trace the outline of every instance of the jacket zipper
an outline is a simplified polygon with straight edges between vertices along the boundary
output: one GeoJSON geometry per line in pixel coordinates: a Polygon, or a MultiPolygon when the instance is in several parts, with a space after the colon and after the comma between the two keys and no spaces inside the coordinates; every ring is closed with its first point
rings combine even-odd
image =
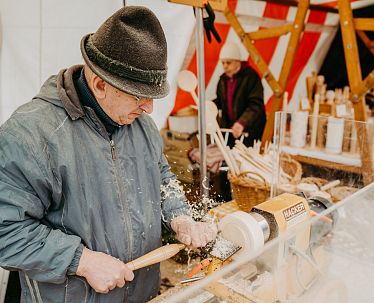
{"type": "MultiPolygon", "coordinates": [[[[130,260],[132,259],[132,233],[130,230],[129,221],[130,223],[131,219],[128,215],[127,217],[125,222],[124,222],[127,227],[128,241],[129,253],[128,251],[130,260]]],[[[116,156],[116,150],[114,140],[110,140],[111,153],[114,167],[116,180],[118,180],[119,180],[118,174],[117,173],[116,156]]],[[[119,192],[120,198],[120,204],[121,202],[123,207],[128,208],[127,203],[121,198],[124,196],[120,187],[118,181],[116,181],[119,192]]],[[[124,212],[125,217],[127,212],[129,215],[129,210],[127,209],[128,210],[124,212]]]]}
{"type": "Polygon", "coordinates": [[[115,145],[113,140],[110,140],[111,151],[112,159],[115,160],[116,160],[116,154],[115,145]]]}

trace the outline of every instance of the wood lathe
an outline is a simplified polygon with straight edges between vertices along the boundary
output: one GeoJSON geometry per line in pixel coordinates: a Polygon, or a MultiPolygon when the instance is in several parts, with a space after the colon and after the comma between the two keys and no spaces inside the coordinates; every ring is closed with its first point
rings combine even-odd
{"type": "Polygon", "coordinates": [[[232,259],[241,260],[261,251],[265,243],[280,236],[293,228],[297,231],[293,236],[280,243],[277,254],[270,257],[277,260],[278,268],[273,268],[271,273],[267,268],[267,264],[273,262],[265,258],[257,263],[252,264],[250,277],[239,272],[227,281],[218,282],[209,287],[208,291],[220,296],[233,290],[242,296],[242,302],[270,302],[283,301],[290,297],[297,297],[314,284],[320,274],[319,267],[323,267],[327,261],[326,254],[316,243],[332,231],[333,227],[337,220],[337,213],[333,212],[327,216],[321,216],[316,224],[302,224],[313,215],[317,215],[332,205],[328,200],[320,197],[315,197],[308,199],[302,196],[286,193],[264,202],[254,207],[250,213],[238,211],[226,215],[219,223],[222,236],[242,247],[240,251],[234,255],[232,259]],[[252,298],[247,300],[243,297],[252,298]]]}

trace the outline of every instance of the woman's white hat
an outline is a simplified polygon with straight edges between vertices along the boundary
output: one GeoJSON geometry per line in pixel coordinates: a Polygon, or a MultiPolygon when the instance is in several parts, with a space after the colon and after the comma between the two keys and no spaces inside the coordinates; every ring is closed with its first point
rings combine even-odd
{"type": "Polygon", "coordinates": [[[220,60],[237,60],[241,61],[241,55],[240,50],[237,44],[235,43],[226,43],[221,49],[219,57],[220,60]]]}

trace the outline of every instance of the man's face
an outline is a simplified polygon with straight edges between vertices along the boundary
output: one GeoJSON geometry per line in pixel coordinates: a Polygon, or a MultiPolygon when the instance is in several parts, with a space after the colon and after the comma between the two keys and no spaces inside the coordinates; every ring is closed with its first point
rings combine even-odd
{"type": "Polygon", "coordinates": [[[239,60],[235,60],[225,59],[221,61],[223,66],[224,73],[225,73],[227,77],[231,78],[233,77],[235,73],[237,73],[240,67],[240,63],[241,64],[239,60]]]}
{"type": "Polygon", "coordinates": [[[114,121],[120,125],[125,125],[130,124],[138,117],[144,112],[150,114],[153,110],[153,99],[140,98],[133,96],[121,91],[105,82],[106,88],[106,95],[104,99],[98,102],[107,115],[114,121]]]}

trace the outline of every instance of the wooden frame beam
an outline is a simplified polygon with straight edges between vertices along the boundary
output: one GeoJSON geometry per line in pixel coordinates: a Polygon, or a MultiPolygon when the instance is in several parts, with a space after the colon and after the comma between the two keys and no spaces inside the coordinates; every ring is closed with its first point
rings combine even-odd
{"type": "MultiPolygon", "coordinates": [[[[355,120],[360,121],[366,121],[365,104],[364,96],[369,88],[374,86],[374,73],[373,70],[363,82],[362,77],[358,50],[356,37],[355,24],[366,28],[366,26],[372,22],[367,22],[367,19],[360,19],[356,22],[354,21],[350,3],[350,0],[338,0],[338,5],[339,11],[344,53],[348,77],[354,109],[355,116],[355,120]]],[[[371,150],[370,149],[367,130],[363,123],[357,123],[357,131],[362,164],[362,172],[364,184],[370,184],[374,179],[371,150]]]]}
{"type": "Polygon", "coordinates": [[[293,26],[292,24],[287,24],[285,25],[271,28],[263,29],[253,32],[249,32],[247,33],[250,39],[253,40],[267,39],[269,38],[278,37],[282,35],[288,34],[292,30],[293,26]]]}
{"type": "MultiPolygon", "coordinates": [[[[355,30],[354,27],[354,22],[351,9],[349,0],[338,0],[339,11],[340,17],[340,25],[342,34],[343,46],[348,77],[349,82],[350,86],[353,96],[360,88],[362,80],[360,63],[355,30]]],[[[356,114],[355,119],[361,121],[365,121],[364,111],[360,109],[356,114]]],[[[358,95],[352,100],[358,102],[359,100],[358,95]]]]}
{"type": "MultiPolygon", "coordinates": [[[[178,4],[182,4],[195,7],[203,8],[207,0],[168,0],[168,2],[176,3],[178,4]]],[[[227,6],[227,1],[229,0],[209,0],[209,3],[214,10],[223,12],[224,10],[227,6]]]]}
{"type": "Polygon", "coordinates": [[[354,18],[353,20],[354,24],[354,28],[357,30],[366,31],[374,31],[374,19],[372,18],[354,18]]]}
{"type": "Polygon", "coordinates": [[[374,41],[371,41],[364,31],[356,30],[357,34],[362,41],[372,54],[374,55],[374,41]]]}
{"type": "Polygon", "coordinates": [[[358,98],[362,99],[361,98],[367,93],[367,91],[374,87],[374,70],[362,81],[362,84],[361,88],[357,93],[358,98]]]}
{"type": "MultiPolygon", "coordinates": [[[[315,4],[310,4],[309,7],[312,10],[320,11],[325,12],[333,13],[338,14],[338,9],[334,7],[327,6],[315,4]]],[[[269,2],[267,3],[272,3],[289,6],[297,7],[299,3],[299,1],[293,0],[258,0],[260,1],[269,2]]]]}

